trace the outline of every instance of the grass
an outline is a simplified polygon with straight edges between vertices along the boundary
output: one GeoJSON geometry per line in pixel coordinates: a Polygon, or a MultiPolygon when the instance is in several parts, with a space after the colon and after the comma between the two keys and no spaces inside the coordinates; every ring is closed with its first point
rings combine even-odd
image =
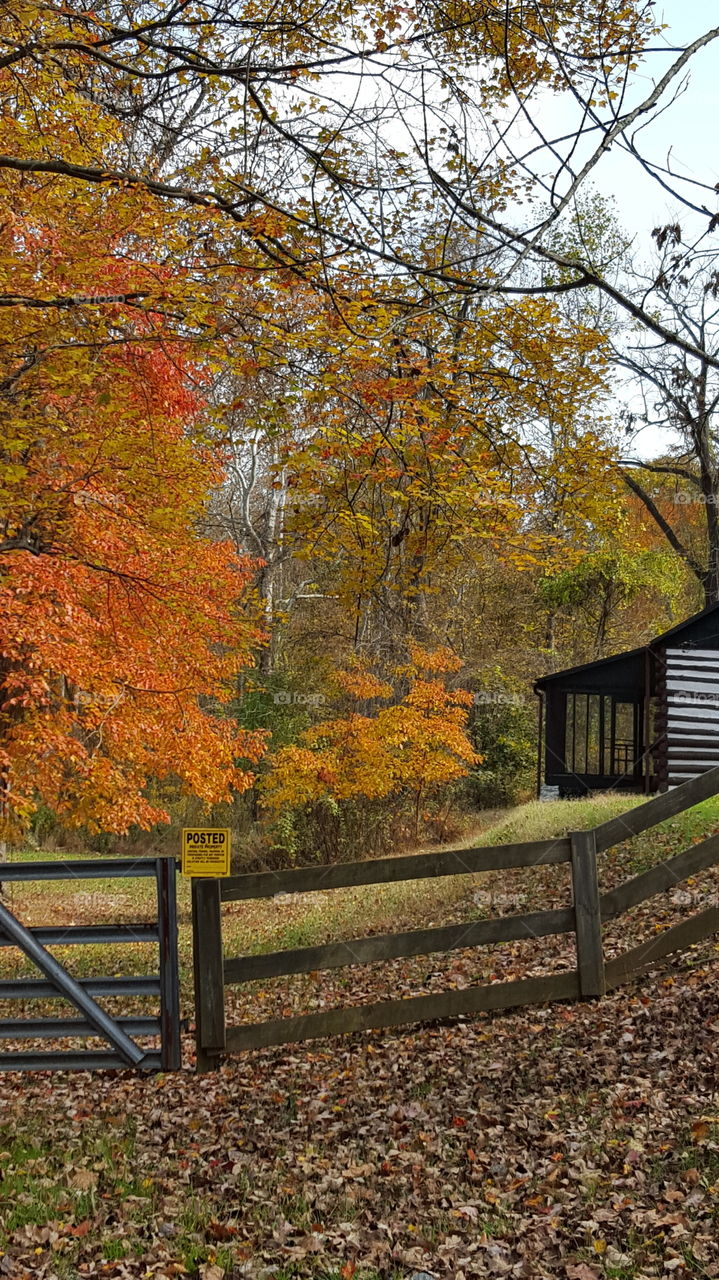
{"type": "Polygon", "coordinates": [[[559,800],[550,802],[531,801],[511,810],[487,831],[482,835],[482,843],[490,845],[549,839],[599,824],[640,804],[644,797],[623,793],[607,792],[580,799],[559,800]]]}
{"type": "MultiPolygon", "coordinates": [[[[136,1174],[136,1149],[132,1117],[117,1116],[118,1131],[111,1139],[91,1117],[78,1130],[71,1150],[47,1138],[42,1114],[25,1113],[22,1120],[23,1136],[16,1135],[10,1122],[0,1123],[0,1257],[11,1236],[20,1230],[38,1244],[35,1252],[40,1256],[48,1246],[52,1248],[53,1274],[63,1280],[76,1280],[78,1262],[91,1246],[102,1264],[142,1258],[147,1246],[147,1228],[168,1218],[165,1189],[152,1178],[136,1174]],[[107,1204],[117,1206],[108,1216],[107,1204]]],[[[224,1206],[224,1223],[215,1221],[219,1207],[188,1187],[178,1186],[167,1224],[172,1253],[189,1275],[197,1275],[208,1264],[230,1273],[234,1260],[233,1247],[217,1240],[218,1229],[235,1230],[224,1206]]],[[[308,1231],[314,1218],[310,1204],[301,1196],[281,1197],[271,1211],[274,1220],[279,1209],[288,1221],[308,1231]]],[[[243,1207],[243,1188],[235,1182],[231,1218],[240,1226],[243,1207]]],[[[346,1220],[355,1207],[338,1197],[335,1216],[346,1220]]],[[[320,1268],[315,1280],[341,1279],[341,1273],[320,1268]]],[[[379,1280],[379,1274],[371,1269],[358,1269],[359,1280],[379,1280]]],[[[294,1266],[275,1272],[275,1280],[296,1275],[294,1266]]]]}
{"type": "MultiPolygon", "coordinates": [[[[226,946],[237,945],[250,954],[296,946],[317,945],[341,938],[422,926],[439,920],[483,881],[483,876],[469,875],[331,891],[321,894],[297,895],[280,903],[273,902],[231,904],[224,913],[226,946]],[[259,906],[263,909],[259,927],[250,934],[247,928],[249,917],[259,906]]],[[[588,801],[567,801],[550,804],[532,802],[519,807],[490,827],[452,847],[467,848],[546,839],[566,835],[568,831],[600,822],[624,811],[636,801],[625,795],[603,795],[588,801]]]]}
{"type": "MultiPolygon", "coordinates": [[[[84,1235],[83,1224],[90,1222],[97,1212],[98,1199],[112,1197],[125,1204],[134,1201],[151,1213],[150,1190],[134,1173],[135,1143],[132,1122],[127,1123],[112,1141],[103,1135],[95,1134],[81,1144],[68,1173],[66,1152],[47,1137],[42,1117],[25,1115],[22,1136],[16,1136],[10,1125],[0,1125],[0,1220],[4,1234],[9,1235],[21,1228],[42,1227],[52,1221],[60,1243],[59,1247],[65,1267],[70,1269],[84,1235]]],[[[117,1257],[131,1244],[126,1239],[107,1244],[117,1257]]]]}
{"type": "MultiPolygon", "coordinates": [[[[227,904],[222,914],[226,955],[252,954],[315,945],[344,938],[423,927],[456,919],[458,910],[464,919],[495,913],[493,895],[504,888],[513,891],[520,911],[535,879],[544,892],[549,882],[538,870],[491,877],[474,874],[227,904]],[[472,895],[487,886],[488,906],[477,906],[472,895]]],[[[7,883],[5,900],[26,924],[119,923],[154,918],[154,880],[100,878],[96,880],[7,883]]],[[[547,803],[531,802],[514,809],[476,837],[465,840],[459,847],[488,846],[553,838],[606,821],[640,802],[643,798],[608,792],[585,799],[547,803]]],[[[630,846],[605,854],[602,864],[608,868],[620,857],[624,871],[638,872],[695,841],[719,825],[718,796],[634,839],[630,846]]],[[[153,970],[156,949],[146,944],[125,944],[112,947],[57,947],[55,953],[78,977],[115,973],[142,974],[153,970]]],[[[185,1006],[192,996],[190,884],[178,876],[178,906],[182,989],[185,1006]]],[[[0,949],[0,976],[11,976],[32,971],[13,948],[0,949]]],[[[12,854],[12,861],[30,861],[46,857],[62,859],[63,855],[24,850],[12,854]]],[[[563,894],[565,881],[557,867],[549,871],[563,894]]]]}
{"type": "MultiPolygon", "coordinates": [[[[0,1253],[9,1236],[23,1228],[31,1231],[52,1224],[54,1261],[60,1276],[77,1279],[75,1264],[92,1235],[101,1209],[110,1202],[119,1207],[114,1231],[106,1222],[97,1241],[98,1252],[108,1262],[141,1256],[145,1250],[144,1238],[148,1225],[163,1219],[163,1192],[151,1178],[138,1174],[136,1166],[136,1142],[132,1117],[117,1116],[117,1132],[111,1139],[90,1121],[78,1133],[75,1148],[71,1151],[47,1138],[42,1115],[24,1114],[22,1138],[14,1134],[10,1124],[0,1124],[0,1253]]],[[[187,1190],[172,1225],[172,1251],[191,1275],[208,1260],[228,1269],[232,1261],[231,1250],[212,1240],[212,1210],[205,1200],[187,1190]]]]}

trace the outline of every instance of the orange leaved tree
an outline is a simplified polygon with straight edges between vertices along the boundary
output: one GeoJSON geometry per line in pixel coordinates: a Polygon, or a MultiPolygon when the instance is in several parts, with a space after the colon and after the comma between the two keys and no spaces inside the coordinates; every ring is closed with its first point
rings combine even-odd
{"type": "Polygon", "coordinates": [[[265,803],[273,813],[326,801],[381,800],[392,798],[412,804],[415,831],[418,835],[422,806],[433,798],[439,789],[466,775],[470,766],[481,762],[465,731],[472,695],[465,690],[447,688],[447,675],[461,666],[461,661],[444,648],[428,653],[413,645],[409,662],[395,671],[396,680],[405,690],[393,698],[393,686],[359,670],[338,674],[338,684],[353,701],[375,705],[363,713],[356,709],[343,716],[316,724],[304,731],[297,744],[284,747],[270,756],[270,771],[263,783],[265,803]]]}
{"type": "MultiPolygon", "coordinates": [[[[92,359],[56,325],[49,330],[32,319],[45,344],[5,391],[1,485],[4,509],[0,523],[0,772],[4,826],[17,831],[42,801],[69,824],[122,832],[132,823],[148,826],[166,816],[147,798],[147,782],[166,777],[210,803],[252,783],[248,765],[262,754],[262,735],[243,733],[221,712],[238,668],[249,662],[257,634],[239,606],[254,566],[225,544],[209,541],[200,532],[209,487],[220,479],[219,465],[202,442],[200,375],[177,348],[128,343],[95,351],[92,359]]],[[[118,305],[117,327],[125,322],[118,305]]]]}

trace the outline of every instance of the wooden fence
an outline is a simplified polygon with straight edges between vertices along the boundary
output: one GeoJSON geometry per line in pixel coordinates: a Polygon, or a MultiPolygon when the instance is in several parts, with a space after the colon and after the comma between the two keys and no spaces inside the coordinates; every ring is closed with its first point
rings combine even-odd
{"type": "Polygon", "coordinates": [[[719,793],[719,767],[594,828],[549,841],[465,849],[242,875],[220,880],[193,881],[193,908],[197,1065],[200,1072],[216,1068],[223,1054],[333,1035],[568,999],[598,997],[670,954],[719,931],[719,908],[709,908],[605,963],[601,926],[634,906],[719,862],[719,833],[601,895],[598,889],[597,855],[719,793]],[[224,959],[221,911],[224,902],[508,869],[567,863],[571,866],[573,901],[568,907],[412,931],[363,937],[324,945],[224,959]],[[229,1027],[225,1020],[225,985],[346,966],[568,933],[576,934],[577,969],[529,978],[229,1027]]]}

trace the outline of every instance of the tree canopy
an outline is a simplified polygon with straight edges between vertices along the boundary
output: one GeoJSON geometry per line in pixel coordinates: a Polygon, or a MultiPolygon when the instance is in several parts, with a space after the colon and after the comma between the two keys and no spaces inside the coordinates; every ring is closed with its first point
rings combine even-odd
{"type": "MultiPolygon", "coordinates": [[[[285,2],[269,11],[245,0],[40,5],[23,0],[0,23],[3,153],[0,157],[0,402],[2,406],[0,584],[5,614],[0,715],[2,802],[8,822],[23,821],[42,802],[69,821],[115,830],[154,822],[166,809],[152,794],[153,778],[211,803],[249,786],[267,741],[247,695],[278,680],[309,680],[325,692],[357,659],[391,691],[390,705],[358,720],[345,704],[296,728],[293,744],[278,735],[267,794],[284,795],[282,750],[301,751],[307,768],[342,733],[355,735],[356,759],[405,724],[404,759],[418,739],[418,676],[407,676],[411,653],[452,650],[459,665],[439,697],[455,745],[472,711],[459,694],[501,657],[502,679],[529,679],[544,665],[645,632],[666,605],[667,544],[687,571],[672,604],[692,596],[691,574],[716,598],[718,538],[709,512],[705,553],[675,527],[623,448],[616,421],[617,368],[666,389],[666,410],[696,454],[670,456],[653,471],[717,494],[712,427],[697,431],[697,378],[713,382],[719,359],[708,325],[693,320],[685,277],[695,271],[700,311],[715,293],[716,190],[701,175],[689,181],[642,150],[643,128],[670,106],[694,57],[718,38],[714,28],[676,49],[643,0],[401,5],[285,2]],[[609,150],[620,149],[674,199],[681,222],[655,232],[663,264],[649,282],[628,265],[629,247],[612,208],[588,187],[609,150]]],[[[472,768],[473,747],[454,753],[472,768]]]]}

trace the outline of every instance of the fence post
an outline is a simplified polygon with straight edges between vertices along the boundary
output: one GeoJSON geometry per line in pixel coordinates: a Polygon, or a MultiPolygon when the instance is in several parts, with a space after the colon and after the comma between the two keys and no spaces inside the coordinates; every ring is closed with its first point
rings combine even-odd
{"type": "Polygon", "coordinates": [[[192,881],[193,952],[196,1034],[196,1068],[199,1073],[218,1069],[220,1053],[225,1049],[224,966],[222,938],[220,884],[218,880],[197,878],[192,881]]]}
{"type": "Polygon", "coordinates": [[[178,953],[178,936],[176,890],[176,864],[174,858],[161,857],[156,860],[156,876],[158,915],[161,998],[161,1042],[162,1070],[172,1071],[181,1069],[180,1007],[178,953]]]}
{"type": "Polygon", "coordinates": [[[571,833],[571,856],[578,971],[580,994],[585,998],[605,995],[606,987],[597,867],[596,836],[594,830],[571,833]]]}

